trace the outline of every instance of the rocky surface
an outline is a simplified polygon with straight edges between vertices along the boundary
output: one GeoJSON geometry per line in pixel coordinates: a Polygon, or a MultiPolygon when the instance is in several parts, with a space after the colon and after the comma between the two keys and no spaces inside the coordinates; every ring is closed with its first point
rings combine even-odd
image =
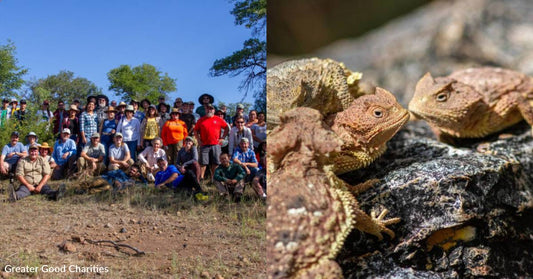
{"type": "MultiPolygon", "coordinates": [[[[530,0],[476,0],[460,1],[436,1],[417,10],[361,37],[338,41],[306,57],[330,58],[345,63],[350,70],[364,72],[363,81],[369,81],[394,93],[402,105],[407,105],[413,94],[416,83],[426,72],[430,72],[435,76],[443,76],[459,69],[482,65],[503,67],[533,75],[533,6],[530,0]]],[[[290,58],[268,56],[268,68],[290,58]]]]}
{"type": "Polygon", "coordinates": [[[483,139],[458,142],[456,146],[441,143],[432,138],[431,132],[422,121],[409,124],[388,143],[388,151],[379,159],[367,168],[344,175],[343,179],[353,184],[373,178],[382,180],[376,186],[358,197],[364,211],[379,210],[384,206],[390,210],[389,217],[402,217],[402,222],[391,227],[396,233],[396,239],[380,242],[372,236],[355,231],[348,238],[338,259],[347,278],[375,277],[388,278],[468,278],[481,276],[514,278],[520,276],[533,277],[533,216],[533,190],[533,139],[527,124],[522,123],[500,134],[483,139]]]}

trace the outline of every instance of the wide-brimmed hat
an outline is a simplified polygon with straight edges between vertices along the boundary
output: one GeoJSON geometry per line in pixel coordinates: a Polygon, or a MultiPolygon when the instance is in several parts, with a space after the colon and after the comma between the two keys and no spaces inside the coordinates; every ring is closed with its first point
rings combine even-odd
{"type": "Polygon", "coordinates": [[[103,112],[107,113],[112,112],[116,113],[118,111],[114,108],[116,107],[110,106],[108,106],[106,110],[103,112]]]}
{"type": "Polygon", "coordinates": [[[122,137],[123,139],[123,137],[122,133],[118,132],[116,133],[115,133],[114,137],[122,137]]]}
{"type": "Polygon", "coordinates": [[[12,100],[11,98],[10,104],[15,103],[19,104],[18,103],[18,100],[14,98],[12,100]]]}
{"type": "Polygon", "coordinates": [[[76,105],[70,105],[69,111],[74,111],[79,112],[79,110],[76,105]]]}
{"type": "Polygon", "coordinates": [[[172,108],[171,113],[171,114],[176,113],[181,114],[182,112],[180,109],[176,108],[172,108]]]}
{"type": "Polygon", "coordinates": [[[142,105],[143,102],[147,102],[149,106],[150,104],[151,106],[151,104],[150,100],[149,100],[145,98],[146,99],[142,99],[140,102],[142,105]]]}
{"type": "Polygon", "coordinates": [[[242,109],[244,109],[244,105],[239,103],[237,106],[237,108],[242,109]]]}
{"type": "Polygon", "coordinates": [[[130,111],[134,112],[134,109],[132,105],[127,105],[125,111],[130,111]]]}
{"type": "Polygon", "coordinates": [[[207,96],[208,98],[209,96],[210,102],[209,102],[210,104],[214,103],[214,97],[212,95],[205,93],[203,94],[199,97],[198,102],[201,104],[203,104],[202,101],[203,98],[207,96]]]}
{"type": "Polygon", "coordinates": [[[125,102],[121,101],[118,105],[117,107],[121,107],[122,106],[126,107],[127,105],[125,102]]]}
{"type": "Polygon", "coordinates": [[[50,154],[51,152],[52,154],[53,148],[50,146],[49,146],[47,142],[43,142],[40,146],[39,144],[39,148],[42,149],[48,149],[50,154]]]}
{"type": "Polygon", "coordinates": [[[39,145],[35,143],[33,144],[31,144],[28,148],[28,150],[33,149],[39,149],[39,145]]]}

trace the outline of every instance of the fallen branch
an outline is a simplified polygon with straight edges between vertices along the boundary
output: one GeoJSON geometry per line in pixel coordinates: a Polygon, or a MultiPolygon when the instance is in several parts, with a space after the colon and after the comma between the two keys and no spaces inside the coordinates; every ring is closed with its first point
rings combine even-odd
{"type": "Polygon", "coordinates": [[[133,255],[136,256],[145,255],[145,252],[138,249],[132,246],[126,244],[118,243],[114,241],[110,240],[95,240],[85,239],[88,243],[97,245],[101,243],[109,243],[113,245],[114,245],[115,249],[119,251],[120,251],[120,247],[124,247],[129,248],[135,251],[136,253],[133,255]]]}

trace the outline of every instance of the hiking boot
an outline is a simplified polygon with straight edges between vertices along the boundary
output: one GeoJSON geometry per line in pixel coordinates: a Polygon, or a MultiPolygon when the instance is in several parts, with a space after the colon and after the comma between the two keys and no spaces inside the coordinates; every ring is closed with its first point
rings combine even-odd
{"type": "Polygon", "coordinates": [[[8,186],[7,191],[8,197],[8,201],[10,202],[14,202],[18,199],[13,185],[11,182],[8,186]]]}
{"type": "Polygon", "coordinates": [[[62,199],[64,196],[66,192],[66,186],[64,183],[60,185],[56,193],[55,198],[56,201],[62,199]]]}

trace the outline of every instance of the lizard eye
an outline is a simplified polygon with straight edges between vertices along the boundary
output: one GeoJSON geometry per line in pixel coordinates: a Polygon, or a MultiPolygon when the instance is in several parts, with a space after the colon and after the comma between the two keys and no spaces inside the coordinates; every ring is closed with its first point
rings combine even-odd
{"type": "Polygon", "coordinates": [[[445,92],[443,92],[436,95],[436,100],[439,102],[443,102],[447,101],[448,97],[448,94],[445,92]]]}
{"type": "Polygon", "coordinates": [[[380,109],[375,109],[373,112],[374,117],[379,118],[383,117],[383,111],[380,109]]]}

